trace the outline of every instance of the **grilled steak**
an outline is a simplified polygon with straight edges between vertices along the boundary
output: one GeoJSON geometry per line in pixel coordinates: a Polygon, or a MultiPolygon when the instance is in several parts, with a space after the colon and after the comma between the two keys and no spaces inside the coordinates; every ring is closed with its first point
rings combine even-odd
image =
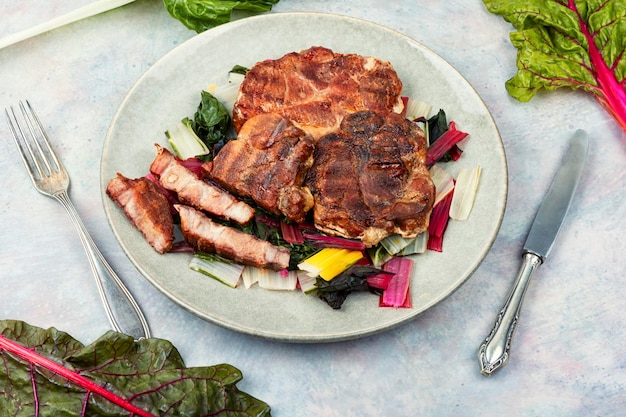
{"type": "Polygon", "coordinates": [[[321,136],[337,129],[345,115],[363,110],[371,110],[383,114],[393,111],[399,112],[404,108],[400,97],[402,83],[390,63],[373,57],[366,57],[355,54],[340,54],[323,47],[313,47],[307,50],[289,53],[276,60],[267,60],[256,63],[247,74],[240,88],[239,94],[233,110],[233,124],[238,132],[247,120],[258,114],[276,112],[285,116],[316,139],[321,136]]]}
{"type": "Polygon", "coordinates": [[[223,147],[211,163],[206,164],[210,177],[219,184],[238,195],[252,198],[259,205],[270,212],[279,215],[283,215],[296,222],[303,222],[307,211],[313,207],[313,197],[308,188],[302,186],[305,174],[312,164],[314,145],[312,137],[293,125],[290,121],[276,113],[257,115],[246,122],[239,132],[237,139],[229,142],[223,147]]]}
{"type": "Polygon", "coordinates": [[[121,207],[128,218],[142,233],[148,242],[157,252],[162,254],[167,252],[171,249],[174,238],[174,229],[172,215],[168,200],[153,182],[143,177],[135,179],[130,179],[118,173],[116,178],[110,179],[106,191],[110,198],[121,207]]]}
{"type": "Polygon", "coordinates": [[[150,167],[150,171],[159,178],[161,185],[166,189],[176,192],[180,201],[219,217],[231,220],[241,224],[247,224],[254,215],[254,209],[247,204],[239,200],[226,191],[199,178],[187,168],[166,148],[157,145],[157,155],[150,167]]]}
{"type": "Polygon", "coordinates": [[[191,207],[183,205],[174,205],[179,212],[181,221],[181,229],[186,241],[198,249],[207,252],[218,254],[241,264],[276,270],[281,270],[289,267],[290,253],[288,249],[275,246],[268,242],[230,227],[221,225],[212,221],[203,213],[191,207]]]}
{"type": "Polygon", "coordinates": [[[313,211],[315,227],[330,234],[360,239],[368,246],[374,245],[388,235],[399,234],[405,237],[413,237],[427,229],[434,200],[434,187],[425,164],[426,146],[423,131],[414,123],[395,113],[383,116],[367,110],[346,116],[337,132],[326,135],[318,140],[314,156],[314,164],[307,174],[306,183],[311,189],[315,199],[313,211]]]}

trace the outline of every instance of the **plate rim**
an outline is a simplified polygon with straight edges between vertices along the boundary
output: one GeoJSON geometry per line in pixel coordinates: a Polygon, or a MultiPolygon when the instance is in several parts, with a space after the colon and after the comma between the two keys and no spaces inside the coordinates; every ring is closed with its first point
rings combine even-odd
{"type": "Polygon", "coordinates": [[[408,322],[423,314],[449,297],[467,282],[479,267],[491,249],[499,233],[505,213],[508,197],[508,165],[505,151],[499,130],[491,113],[482,98],[468,80],[446,60],[422,43],[401,32],[378,23],[360,18],[325,12],[272,12],[233,21],[219,26],[194,36],[171,49],[152,64],[135,82],[126,94],[115,112],[107,131],[101,155],[100,170],[101,197],[108,223],[125,255],[141,275],[145,279],[165,296],[180,307],[199,318],[232,331],[274,341],[308,343],[316,343],[340,341],[364,337],[390,330],[408,322]],[[503,171],[503,195],[498,206],[498,217],[492,232],[480,255],[468,269],[464,277],[458,281],[455,287],[434,299],[417,313],[400,317],[381,326],[377,326],[315,336],[298,334],[294,332],[288,334],[278,332],[260,331],[251,327],[221,319],[217,319],[195,308],[178,295],[174,294],[153,278],[129,251],[112,219],[111,210],[120,208],[110,202],[105,190],[108,179],[105,174],[107,150],[115,132],[116,124],[123,114],[129,101],[145,80],[165,62],[183,48],[190,48],[197,43],[201,43],[207,38],[213,37],[254,20],[266,20],[286,18],[292,16],[303,17],[313,15],[325,19],[335,19],[343,21],[351,21],[359,25],[372,26],[403,39],[424,53],[428,54],[440,64],[444,64],[459,77],[483,106],[491,128],[497,136],[498,148],[503,171]]]}

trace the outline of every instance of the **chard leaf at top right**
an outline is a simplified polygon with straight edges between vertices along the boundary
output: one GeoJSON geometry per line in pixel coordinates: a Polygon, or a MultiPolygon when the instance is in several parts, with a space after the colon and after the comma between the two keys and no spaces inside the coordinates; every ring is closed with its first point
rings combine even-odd
{"type": "Polygon", "coordinates": [[[626,133],[626,6],[624,0],[482,0],[491,13],[500,15],[518,30],[510,34],[511,43],[518,49],[517,60],[517,73],[506,82],[506,89],[511,96],[523,102],[528,101],[541,89],[552,90],[561,87],[583,90],[592,94],[626,133]]]}

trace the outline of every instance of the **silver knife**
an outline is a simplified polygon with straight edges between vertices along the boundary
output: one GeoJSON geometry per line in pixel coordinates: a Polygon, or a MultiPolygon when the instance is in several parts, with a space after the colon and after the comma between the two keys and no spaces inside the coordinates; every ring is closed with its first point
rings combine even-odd
{"type": "Polygon", "coordinates": [[[588,134],[582,130],[577,130],[570,142],[569,148],[557,173],[537,213],[523,248],[523,262],[513,287],[506,302],[500,311],[491,332],[479,349],[478,354],[482,375],[489,376],[508,362],[512,338],[519,318],[524,296],[531,278],[538,266],[542,264],[550,253],[569,208],[581,176],[588,149],[588,134]]]}

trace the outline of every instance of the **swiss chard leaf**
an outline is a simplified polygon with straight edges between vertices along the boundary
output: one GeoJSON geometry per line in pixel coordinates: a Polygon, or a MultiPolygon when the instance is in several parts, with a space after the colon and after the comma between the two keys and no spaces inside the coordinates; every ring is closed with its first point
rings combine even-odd
{"type": "Polygon", "coordinates": [[[186,27],[199,33],[221,24],[229,22],[231,18],[231,13],[235,10],[253,13],[267,12],[280,0],[251,0],[247,1],[235,0],[164,0],[165,6],[171,16],[183,23],[186,27]]]}
{"type": "Polygon", "coordinates": [[[201,100],[194,115],[193,128],[195,132],[205,144],[211,148],[223,141],[226,140],[227,133],[230,127],[231,118],[229,112],[220,101],[207,91],[201,91],[201,100]]]}
{"type": "MultiPolygon", "coordinates": [[[[267,404],[237,389],[236,385],[242,378],[241,372],[230,365],[224,364],[207,367],[186,368],[182,359],[175,347],[168,341],[154,338],[135,341],[131,337],[111,331],[86,347],[67,334],[53,328],[45,330],[19,321],[5,320],[0,322],[0,340],[14,341],[21,345],[23,350],[51,360],[65,368],[65,373],[75,374],[96,384],[116,396],[125,399],[129,404],[155,416],[188,416],[219,415],[243,417],[252,416],[270,416],[270,409],[267,404]]],[[[0,343],[0,357],[3,365],[0,369],[0,408],[4,415],[71,416],[104,416],[117,417],[134,415],[127,408],[115,404],[101,396],[88,391],[80,384],[72,382],[67,378],[17,354],[7,352],[0,343]]]]}
{"type": "Polygon", "coordinates": [[[482,0],[490,12],[501,15],[518,30],[510,34],[511,43],[518,49],[517,60],[517,73],[506,82],[506,88],[510,95],[521,101],[529,101],[540,89],[551,90],[562,87],[581,89],[592,94],[626,132],[626,35],[626,8],[622,0],[482,0]]]}

